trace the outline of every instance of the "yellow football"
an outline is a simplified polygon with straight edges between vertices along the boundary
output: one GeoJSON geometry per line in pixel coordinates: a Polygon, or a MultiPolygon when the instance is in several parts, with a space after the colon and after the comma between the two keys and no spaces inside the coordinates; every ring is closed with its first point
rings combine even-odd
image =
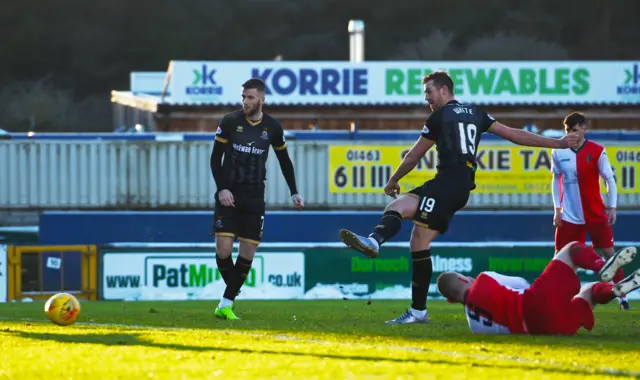
{"type": "Polygon", "coordinates": [[[79,301],[73,295],[66,293],[59,293],[50,297],[46,303],[44,308],[46,317],[52,322],[57,325],[64,326],[72,325],[76,322],[81,309],[79,301]]]}

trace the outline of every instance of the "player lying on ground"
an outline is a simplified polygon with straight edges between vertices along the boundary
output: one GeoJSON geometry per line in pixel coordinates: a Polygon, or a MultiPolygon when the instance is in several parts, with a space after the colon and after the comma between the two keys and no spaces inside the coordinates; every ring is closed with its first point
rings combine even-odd
{"type": "Polygon", "coordinates": [[[287,151],[283,128],[277,120],[262,111],[265,98],[265,83],[259,79],[250,79],[243,84],[242,99],[243,109],[228,114],[222,119],[218,128],[210,160],[211,171],[216,184],[214,224],[217,266],[226,285],[223,297],[215,311],[216,317],[232,320],[240,319],[233,313],[233,303],[250,270],[256,250],[262,239],[265,209],[266,164],[270,146],[273,148],[290,191],[292,200],[296,208],[304,208],[304,201],[297,191],[293,164],[287,151]],[[239,255],[234,265],[232,257],[233,244],[236,237],[239,241],[239,255]]]}
{"type": "MultiPolygon", "coordinates": [[[[564,120],[565,133],[576,133],[580,139],[576,148],[557,150],[552,150],[552,191],[554,206],[555,243],[556,253],[570,241],[586,242],[586,233],[590,235],[594,248],[601,249],[606,259],[614,255],[614,241],[612,227],[616,220],[617,188],[615,177],[604,147],[585,138],[585,134],[587,130],[587,120],[583,114],[575,112],[568,115],[564,120]],[[607,185],[608,201],[609,209],[605,207],[601,194],[600,177],[604,179],[607,185]]],[[[619,298],[621,310],[630,310],[630,306],[626,298],[619,298]]],[[[613,278],[613,282],[617,283],[625,277],[621,268],[613,278]]]]}
{"type": "Polygon", "coordinates": [[[430,243],[440,234],[446,233],[450,222],[456,212],[465,206],[475,185],[476,155],[482,133],[490,132],[519,145],[566,149],[577,143],[577,136],[569,134],[560,139],[548,138],[519,129],[510,128],[498,122],[487,113],[474,106],[459,103],[455,98],[453,81],[446,72],[438,71],[425,76],[422,81],[426,100],[433,111],[424,126],[421,135],[390,179],[384,190],[385,194],[396,198],[387,205],[381,220],[368,237],[363,237],[345,229],[340,232],[340,241],[372,258],[377,258],[380,246],[399,232],[404,219],[412,219],[414,224],[410,242],[413,269],[412,280],[412,304],[408,311],[399,317],[386,323],[428,323],[426,303],[432,272],[430,243]],[[435,143],[438,155],[437,173],[433,179],[397,198],[400,191],[399,181],[412,170],[435,143]]]}
{"type": "Polygon", "coordinates": [[[476,279],[454,272],[445,272],[438,277],[437,284],[440,293],[451,302],[463,304],[470,328],[473,333],[492,334],[526,334],[573,335],[582,327],[590,331],[596,324],[592,310],[596,304],[605,304],[617,297],[623,296],[640,287],[640,269],[621,281],[614,285],[609,282],[619,268],[631,262],[636,254],[636,247],[628,247],[619,251],[606,262],[590,247],[578,242],[571,242],[561,249],[531,286],[523,278],[506,276],[493,272],[483,272],[476,279]],[[596,282],[580,287],[580,281],[576,273],[577,268],[589,269],[599,273],[602,282],[596,282]]]}

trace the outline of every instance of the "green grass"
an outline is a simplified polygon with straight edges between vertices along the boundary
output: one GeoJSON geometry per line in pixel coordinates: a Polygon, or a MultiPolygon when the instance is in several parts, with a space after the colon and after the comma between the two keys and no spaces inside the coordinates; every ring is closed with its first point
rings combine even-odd
{"type": "Polygon", "coordinates": [[[453,305],[440,301],[428,303],[432,321],[426,325],[384,325],[384,321],[398,316],[408,305],[404,301],[343,301],[239,301],[235,309],[243,320],[230,322],[214,319],[215,302],[84,302],[79,325],[60,327],[44,322],[43,303],[0,303],[0,378],[21,379],[41,378],[124,379],[188,379],[222,377],[232,379],[281,378],[285,377],[342,379],[349,378],[489,378],[493,379],[634,377],[640,375],[640,335],[637,312],[619,312],[616,303],[596,310],[597,325],[593,332],[584,331],[575,337],[519,336],[478,336],[470,334],[460,305],[453,305]]]}

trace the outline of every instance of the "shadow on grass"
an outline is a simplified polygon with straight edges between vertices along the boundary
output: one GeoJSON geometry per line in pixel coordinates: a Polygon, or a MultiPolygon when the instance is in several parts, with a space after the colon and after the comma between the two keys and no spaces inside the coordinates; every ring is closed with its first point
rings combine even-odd
{"type": "MultiPolygon", "coordinates": [[[[550,347],[572,351],[609,352],[640,353],[640,322],[633,312],[620,312],[612,304],[596,310],[597,323],[593,332],[583,330],[575,337],[554,336],[474,335],[470,332],[461,306],[448,304],[442,301],[429,301],[430,324],[413,325],[385,325],[384,321],[398,316],[406,309],[407,302],[373,300],[371,304],[364,300],[334,301],[241,301],[237,303],[236,310],[242,321],[227,321],[216,319],[213,313],[217,302],[213,301],[84,302],[81,322],[214,330],[235,330],[241,332],[265,332],[273,334],[292,335],[301,334],[321,340],[356,341],[369,343],[377,339],[388,340],[383,344],[415,344],[424,347],[436,347],[438,343],[503,345],[491,353],[509,355],[512,345],[525,345],[531,349],[526,356],[535,358],[536,353],[544,353],[550,347]]],[[[0,305],[0,311],[3,316],[42,319],[41,306],[30,304],[7,304],[6,308],[0,305]]]]}
{"type": "MultiPolygon", "coordinates": [[[[498,362],[492,361],[486,364],[481,361],[469,363],[464,356],[459,356],[457,360],[425,358],[392,358],[384,356],[340,355],[329,353],[313,353],[294,351],[283,350],[279,351],[256,348],[232,348],[213,346],[195,346],[154,342],[145,339],[143,334],[124,334],[120,333],[108,334],[64,334],[31,332],[14,329],[0,330],[0,336],[4,334],[16,337],[41,341],[47,341],[77,344],[89,344],[107,346],[118,346],[155,348],[182,351],[231,353],[265,355],[275,355],[340,360],[370,362],[424,363],[455,366],[466,365],[478,368],[528,370],[534,369],[552,374],[600,375],[617,376],[639,376],[635,373],[622,371],[618,373],[595,368],[567,368],[556,365],[526,361],[521,363],[514,360],[510,362],[498,362]]],[[[430,351],[422,351],[415,354],[429,355],[430,351]]],[[[331,346],[327,346],[326,351],[331,350],[331,346]]],[[[430,352],[434,354],[443,354],[436,352],[430,352]]]]}
{"type": "Polygon", "coordinates": [[[370,306],[363,300],[348,301],[239,301],[236,311],[243,320],[237,321],[217,320],[213,314],[216,302],[197,301],[184,303],[158,302],[113,303],[115,310],[95,319],[97,323],[118,323],[180,328],[234,330],[247,332],[262,331],[290,335],[298,333],[308,334],[321,340],[324,334],[361,339],[394,338],[423,345],[432,341],[469,344],[486,343],[511,345],[524,343],[533,346],[531,350],[545,350],[548,345],[573,350],[577,349],[592,350],[600,353],[604,349],[608,351],[640,352],[640,323],[632,312],[620,312],[609,307],[596,313],[597,322],[594,331],[590,332],[583,329],[575,336],[475,335],[469,331],[462,307],[440,301],[430,302],[429,310],[432,321],[428,324],[398,325],[385,325],[384,321],[398,316],[405,311],[406,303],[397,301],[374,301],[370,306]]]}

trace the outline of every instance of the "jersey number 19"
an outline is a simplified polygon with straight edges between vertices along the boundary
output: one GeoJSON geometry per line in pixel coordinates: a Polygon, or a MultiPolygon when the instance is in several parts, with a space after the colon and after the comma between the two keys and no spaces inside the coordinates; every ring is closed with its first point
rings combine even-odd
{"type": "Polygon", "coordinates": [[[477,134],[477,128],[475,124],[466,124],[462,122],[458,123],[459,128],[459,132],[461,153],[466,154],[471,154],[475,155],[476,150],[475,141],[477,134]]]}

